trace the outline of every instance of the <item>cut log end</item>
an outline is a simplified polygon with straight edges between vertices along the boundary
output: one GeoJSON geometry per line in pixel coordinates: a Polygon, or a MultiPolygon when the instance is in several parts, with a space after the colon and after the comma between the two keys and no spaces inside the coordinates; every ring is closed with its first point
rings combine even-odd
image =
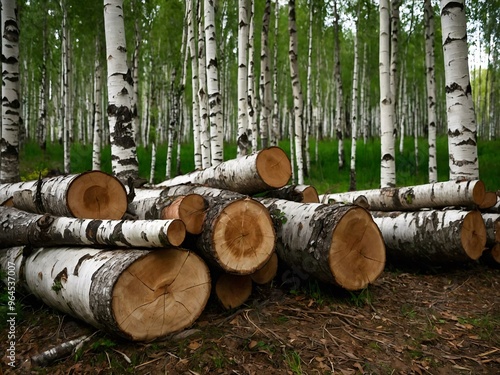
{"type": "Polygon", "coordinates": [[[101,219],[108,219],[117,220],[122,218],[127,209],[127,194],[124,186],[117,178],[99,171],[89,171],[80,175],[71,182],[67,192],[67,197],[68,207],[73,216],[78,218],[101,219]]]}
{"type": "Polygon", "coordinates": [[[348,290],[359,290],[364,288],[377,279],[384,269],[386,258],[385,244],[381,232],[366,209],[355,207],[345,213],[336,227],[332,235],[329,259],[329,266],[336,283],[348,290]]]}
{"type": "Polygon", "coordinates": [[[496,205],[498,197],[497,197],[496,193],[491,191],[487,191],[485,194],[483,201],[479,204],[479,208],[482,209],[488,209],[493,207],[496,205]]]}
{"type": "Polygon", "coordinates": [[[480,180],[478,180],[475,184],[472,193],[472,197],[474,204],[480,206],[485,199],[486,195],[486,190],[484,182],[480,180]]]}
{"type": "Polygon", "coordinates": [[[320,203],[319,196],[316,189],[312,186],[307,186],[303,191],[303,203],[320,203]]]}
{"type": "Polygon", "coordinates": [[[252,199],[247,198],[231,202],[231,203],[225,207],[221,215],[219,215],[214,225],[213,238],[215,257],[219,265],[225,272],[239,274],[251,274],[264,265],[268,260],[272,254],[274,249],[276,236],[271,218],[267,209],[260,203],[252,199]]]}
{"type": "Polygon", "coordinates": [[[163,249],[149,253],[131,264],[120,276],[113,289],[112,308],[117,323],[122,332],[134,340],[141,341],[149,341],[163,337],[168,334],[181,330],[191,325],[199,316],[205,307],[210,295],[211,287],[210,275],[208,267],[196,254],[182,249],[163,249]]]}
{"type": "Polygon", "coordinates": [[[9,207],[14,207],[14,205],[13,198],[9,198],[7,199],[3,202],[0,203],[0,206],[9,207]]]}
{"type": "Polygon", "coordinates": [[[278,255],[274,252],[264,266],[255,272],[250,275],[253,282],[261,285],[266,284],[272,281],[276,275],[278,270],[278,255]]]}
{"type": "Polygon", "coordinates": [[[178,218],[184,222],[187,232],[193,234],[199,234],[201,233],[206,215],[207,204],[204,198],[198,194],[188,194],[188,195],[179,197],[170,205],[162,209],[161,219],[169,219],[178,218]]]}
{"type": "Polygon", "coordinates": [[[465,252],[471,259],[476,260],[481,256],[485,248],[487,237],[486,228],[482,217],[480,211],[471,211],[464,216],[462,228],[460,235],[461,243],[465,252]]]}
{"type": "Polygon", "coordinates": [[[223,307],[227,310],[239,307],[247,301],[252,292],[252,278],[248,275],[242,275],[222,274],[217,280],[215,287],[215,291],[217,298],[223,307]]]}
{"type": "Polygon", "coordinates": [[[284,151],[278,147],[271,147],[261,151],[257,157],[256,164],[257,171],[262,180],[271,188],[280,188],[286,185],[290,179],[292,174],[290,161],[284,151]]]}
{"type": "Polygon", "coordinates": [[[185,225],[183,221],[179,219],[173,219],[173,221],[168,225],[166,233],[165,232],[169,244],[173,246],[180,246],[184,240],[186,236],[186,229],[185,225]]]}

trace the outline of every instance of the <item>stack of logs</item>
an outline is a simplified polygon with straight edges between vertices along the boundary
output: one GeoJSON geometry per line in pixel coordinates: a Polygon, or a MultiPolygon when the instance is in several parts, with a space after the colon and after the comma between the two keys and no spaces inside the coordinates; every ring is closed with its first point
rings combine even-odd
{"type": "Polygon", "coordinates": [[[388,260],[428,266],[465,262],[478,259],[483,256],[496,264],[500,263],[500,203],[497,193],[486,190],[484,183],[479,179],[469,181],[451,181],[400,188],[388,188],[321,195],[320,200],[325,203],[351,203],[356,202],[368,209],[381,230],[386,246],[388,260]]]}
{"type": "Polygon", "coordinates": [[[254,284],[269,284],[276,276],[279,262],[297,274],[304,275],[353,291],[365,288],[379,277],[385,267],[386,251],[395,257],[420,257],[431,260],[450,261],[479,258],[486,245],[494,245],[492,253],[498,252],[498,213],[489,215],[470,210],[415,210],[435,204],[442,206],[479,206],[488,195],[480,181],[434,184],[430,195],[417,187],[407,190],[401,189],[358,192],[351,196],[319,196],[313,186],[287,185],[291,176],[291,163],[281,148],[271,147],[248,156],[224,162],[217,166],[183,175],[146,188],[126,187],[113,176],[97,171],[0,186],[0,269],[13,273],[19,286],[54,308],[83,320],[102,330],[136,341],[149,341],[161,338],[190,326],[200,316],[212,293],[226,309],[238,307],[250,296],[254,284]],[[410,212],[395,212],[396,208],[414,210],[410,212]]]}

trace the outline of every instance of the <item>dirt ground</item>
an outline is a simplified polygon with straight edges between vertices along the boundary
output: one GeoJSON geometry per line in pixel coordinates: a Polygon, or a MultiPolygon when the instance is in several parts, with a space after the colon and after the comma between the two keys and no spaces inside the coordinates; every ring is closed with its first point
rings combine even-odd
{"type": "Polygon", "coordinates": [[[239,309],[225,311],[211,299],[204,312],[192,327],[163,341],[150,343],[133,343],[110,336],[72,318],[54,311],[28,296],[21,298],[22,308],[17,327],[16,367],[11,369],[5,356],[6,328],[2,327],[0,336],[2,352],[1,368],[4,374],[255,374],[489,374],[500,374],[500,268],[482,262],[427,271],[388,267],[375,283],[365,290],[354,293],[328,286],[281,271],[271,285],[255,287],[251,298],[239,309]],[[30,357],[83,334],[93,335],[78,352],[66,356],[46,367],[38,367],[30,364],[30,357]]]}

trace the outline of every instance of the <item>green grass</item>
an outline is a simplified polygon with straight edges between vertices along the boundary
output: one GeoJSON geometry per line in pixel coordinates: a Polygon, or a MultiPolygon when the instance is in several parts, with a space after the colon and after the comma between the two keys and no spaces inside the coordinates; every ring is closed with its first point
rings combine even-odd
{"type": "MultiPolygon", "coordinates": [[[[351,141],[345,141],[345,167],[339,171],[337,151],[338,142],[334,140],[321,141],[318,145],[318,160],[315,159],[315,140],[310,142],[311,168],[304,182],[315,186],[319,193],[348,191],[350,180],[350,157],[351,141]]],[[[399,153],[399,141],[396,142],[396,186],[408,186],[428,183],[428,162],[427,140],[423,138],[418,140],[418,162],[415,157],[414,142],[413,138],[406,137],[404,144],[404,153],[399,153]]],[[[48,144],[46,150],[42,150],[33,141],[23,146],[20,153],[21,177],[26,180],[37,178],[40,172],[44,175],[51,170],[63,171],[63,150],[60,144],[48,144]]],[[[358,140],[356,158],[356,177],[358,190],[378,188],[380,183],[380,139],[371,139],[366,144],[358,140]]],[[[488,190],[500,190],[500,174],[495,171],[500,162],[500,140],[492,141],[479,140],[478,145],[480,176],[488,190]]],[[[92,163],[92,145],[73,144],[71,148],[71,173],[78,173],[91,169],[92,163]]],[[[438,181],[448,181],[448,149],[446,136],[437,139],[438,181]]],[[[137,150],[140,176],[149,180],[151,157],[151,148],[139,146],[137,150]]],[[[193,144],[183,144],[181,148],[181,174],[194,170],[193,144]]],[[[166,145],[158,146],[154,181],[159,182],[165,180],[166,145]]],[[[111,153],[109,145],[102,150],[102,170],[111,174],[111,153]]],[[[224,150],[225,160],[236,157],[236,146],[226,144],[224,150]]],[[[290,144],[288,140],[280,141],[280,146],[289,156],[290,144]]],[[[172,174],[176,175],[176,155],[173,159],[172,174]]]]}

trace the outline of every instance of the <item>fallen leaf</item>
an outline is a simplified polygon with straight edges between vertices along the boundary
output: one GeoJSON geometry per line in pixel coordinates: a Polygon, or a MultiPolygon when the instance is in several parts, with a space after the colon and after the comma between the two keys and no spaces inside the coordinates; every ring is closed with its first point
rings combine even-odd
{"type": "Polygon", "coordinates": [[[200,346],[201,348],[201,343],[197,341],[192,341],[188,346],[191,350],[195,350],[199,348],[200,346]]]}

